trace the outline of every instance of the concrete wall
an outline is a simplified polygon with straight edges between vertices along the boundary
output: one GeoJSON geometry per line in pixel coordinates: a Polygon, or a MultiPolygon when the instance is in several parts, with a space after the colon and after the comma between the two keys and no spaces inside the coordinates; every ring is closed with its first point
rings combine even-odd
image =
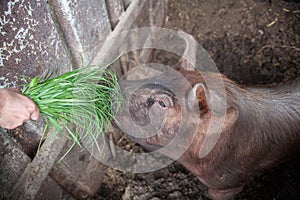
{"type": "Polygon", "coordinates": [[[1,86],[15,86],[24,81],[19,79],[23,76],[32,77],[36,75],[40,75],[45,69],[52,69],[57,67],[59,72],[63,72],[68,71],[71,64],[78,66],[88,63],[99,48],[107,36],[112,31],[105,0],[91,0],[87,1],[81,0],[53,0],[49,1],[43,0],[37,0],[33,1],[27,0],[15,0],[7,1],[5,0],[0,2],[0,33],[1,37],[0,42],[0,81],[1,86]],[[84,63],[81,62],[81,55],[84,63]]]}

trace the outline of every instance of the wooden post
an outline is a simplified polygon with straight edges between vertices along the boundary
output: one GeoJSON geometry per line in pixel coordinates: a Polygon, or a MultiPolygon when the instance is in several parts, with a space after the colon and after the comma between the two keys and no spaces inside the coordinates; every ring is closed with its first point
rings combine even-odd
{"type": "Polygon", "coordinates": [[[123,0],[112,0],[114,1],[109,0],[105,0],[108,12],[109,17],[111,24],[112,30],[116,26],[119,21],[119,17],[123,14],[124,10],[124,5],[122,1],[123,0]]]}
{"type": "Polygon", "coordinates": [[[55,138],[47,139],[41,148],[38,155],[36,155],[32,162],[28,165],[25,171],[14,186],[13,191],[12,189],[11,199],[16,200],[22,199],[25,200],[30,200],[35,199],[35,197],[42,184],[48,175],[54,164],[57,159],[60,152],[66,143],[67,139],[63,137],[56,136],[55,138]]]}

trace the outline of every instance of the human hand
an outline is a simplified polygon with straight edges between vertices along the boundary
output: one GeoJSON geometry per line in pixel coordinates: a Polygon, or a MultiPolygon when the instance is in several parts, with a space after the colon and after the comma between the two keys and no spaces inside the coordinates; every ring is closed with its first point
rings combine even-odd
{"type": "Polygon", "coordinates": [[[29,98],[23,95],[18,93],[12,89],[0,89],[0,126],[7,129],[13,129],[21,125],[29,119],[36,120],[39,118],[39,111],[37,107],[33,101],[29,98]]]}

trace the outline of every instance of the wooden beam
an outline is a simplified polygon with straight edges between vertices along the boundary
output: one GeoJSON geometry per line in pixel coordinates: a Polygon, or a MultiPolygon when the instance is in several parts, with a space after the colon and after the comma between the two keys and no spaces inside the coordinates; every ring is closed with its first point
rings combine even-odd
{"type": "Polygon", "coordinates": [[[60,152],[64,146],[67,140],[66,137],[62,137],[56,136],[56,137],[48,139],[45,141],[40,150],[33,160],[26,168],[24,172],[15,185],[14,184],[13,192],[10,199],[15,200],[20,200],[18,199],[26,200],[30,200],[35,199],[36,195],[45,179],[46,179],[52,167],[57,159],[60,152]]]}

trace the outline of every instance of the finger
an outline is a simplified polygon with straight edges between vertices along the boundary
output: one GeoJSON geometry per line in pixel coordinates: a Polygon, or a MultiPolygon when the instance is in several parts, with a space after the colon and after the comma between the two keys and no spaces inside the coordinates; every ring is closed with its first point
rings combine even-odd
{"type": "Polygon", "coordinates": [[[39,110],[35,103],[32,101],[34,108],[33,112],[31,112],[31,119],[33,120],[37,120],[39,117],[39,110]]]}
{"type": "Polygon", "coordinates": [[[37,120],[39,117],[39,110],[36,108],[34,112],[31,113],[31,119],[33,120],[37,120]]]}
{"type": "Polygon", "coordinates": [[[33,120],[37,120],[39,117],[39,110],[35,103],[29,98],[26,98],[28,102],[27,109],[30,115],[30,118],[33,120]]]}
{"type": "Polygon", "coordinates": [[[14,129],[22,125],[23,123],[23,121],[17,120],[13,121],[15,122],[9,122],[2,126],[4,128],[9,130],[14,129]]]}
{"type": "Polygon", "coordinates": [[[29,118],[31,118],[33,120],[37,120],[39,117],[39,110],[35,104],[33,103],[35,102],[31,102],[29,106],[28,105],[27,109],[29,113],[29,118]]]}
{"type": "Polygon", "coordinates": [[[6,129],[10,130],[15,128],[15,126],[11,125],[3,125],[2,127],[6,129]]]}

